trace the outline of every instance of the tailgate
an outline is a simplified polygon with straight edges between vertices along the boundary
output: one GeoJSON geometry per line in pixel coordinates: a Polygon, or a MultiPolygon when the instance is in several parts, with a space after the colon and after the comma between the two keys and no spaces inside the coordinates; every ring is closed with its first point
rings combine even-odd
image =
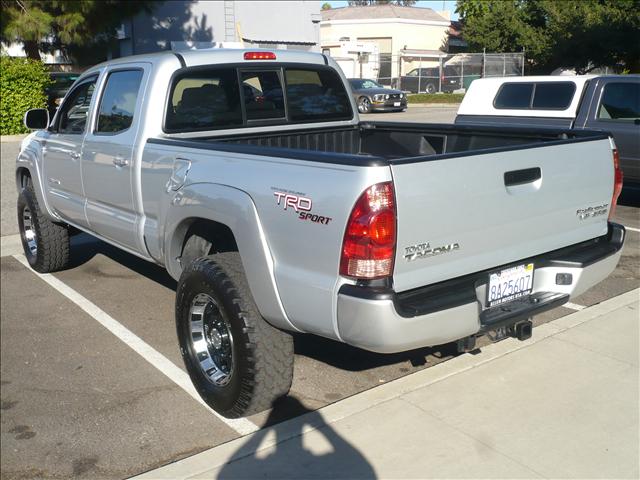
{"type": "Polygon", "coordinates": [[[591,139],[497,152],[475,153],[421,161],[399,161],[391,166],[396,193],[398,230],[394,277],[394,289],[399,292],[499,266],[577,243],[606,234],[608,213],[612,196],[614,177],[611,146],[608,139],[591,139]],[[604,212],[596,216],[582,219],[577,210],[605,205],[604,212]]]}

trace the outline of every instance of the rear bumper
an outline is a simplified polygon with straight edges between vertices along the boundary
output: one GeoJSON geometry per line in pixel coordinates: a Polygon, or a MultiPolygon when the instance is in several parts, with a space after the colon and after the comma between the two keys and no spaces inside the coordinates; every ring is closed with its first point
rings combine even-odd
{"type": "Polygon", "coordinates": [[[486,288],[489,270],[399,294],[389,289],[342,285],[338,295],[337,318],[340,338],[346,343],[368,350],[383,353],[399,352],[421,347],[443,344],[475,334],[481,334],[494,328],[511,324],[561,305],[603,280],[615,269],[620,257],[625,235],[624,227],[610,222],[608,234],[595,239],[514,263],[534,262],[535,266],[534,283],[531,299],[490,309],[485,308],[486,288]],[[572,282],[568,285],[556,285],[556,277],[559,273],[572,275],[572,282]]]}

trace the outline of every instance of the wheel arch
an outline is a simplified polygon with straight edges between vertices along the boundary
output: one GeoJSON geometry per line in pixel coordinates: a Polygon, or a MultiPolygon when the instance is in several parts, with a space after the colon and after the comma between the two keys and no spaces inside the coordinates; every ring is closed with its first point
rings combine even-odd
{"type": "Polygon", "coordinates": [[[185,246],[191,236],[197,235],[211,242],[212,252],[238,251],[241,259],[252,295],[261,315],[273,325],[286,330],[297,331],[287,317],[282,305],[275,280],[272,255],[254,203],[250,196],[245,192],[235,188],[217,184],[199,183],[184,188],[180,191],[179,202],[174,201],[166,216],[164,236],[164,262],[168,272],[174,279],[179,279],[184,266],[181,261],[185,246]]]}

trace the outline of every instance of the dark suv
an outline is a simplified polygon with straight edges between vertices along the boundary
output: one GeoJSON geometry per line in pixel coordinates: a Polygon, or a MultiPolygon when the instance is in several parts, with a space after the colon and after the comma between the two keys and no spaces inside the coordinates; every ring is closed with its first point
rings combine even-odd
{"type": "Polygon", "coordinates": [[[439,67],[419,68],[412,69],[406,76],[401,76],[397,86],[400,90],[413,93],[435,93],[439,91],[441,82],[441,92],[450,93],[458,89],[462,88],[461,82],[461,78],[455,67],[444,66],[441,77],[439,67]]]}

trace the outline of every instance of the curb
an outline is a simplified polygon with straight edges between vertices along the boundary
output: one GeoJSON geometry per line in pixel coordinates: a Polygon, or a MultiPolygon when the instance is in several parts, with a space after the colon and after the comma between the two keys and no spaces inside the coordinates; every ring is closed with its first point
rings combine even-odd
{"type": "Polygon", "coordinates": [[[17,135],[0,135],[0,143],[20,142],[21,141],[29,134],[19,134],[17,135]]]}
{"type": "Polygon", "coordinates": [[[440,107],[438,108],[447,107],[454,107],[457,109],[460,105],[460,103],[408,103],[408,107],[440,107]]]}
{"type": "Polygon", "coordinates": [[[475,368],[512,353],[529,347],[539,342],[637,301],[640,294],[640,289],[636,289],[557,320],[534,328],[532,338],[523,342],[511,338],[483,347],[481,355],[464,354],[434,366],[365,391],[324,407],[316,411],[280,423],[278,436],[264,439],[257,450],[247,446],[251,443],[247,441],[253,434],[238,438],[192,456],[133,477],[135,479],[182,479],[199,475],[209,470],[240,459],[260,451],[331,424],[385,402],[475,368]]]}

